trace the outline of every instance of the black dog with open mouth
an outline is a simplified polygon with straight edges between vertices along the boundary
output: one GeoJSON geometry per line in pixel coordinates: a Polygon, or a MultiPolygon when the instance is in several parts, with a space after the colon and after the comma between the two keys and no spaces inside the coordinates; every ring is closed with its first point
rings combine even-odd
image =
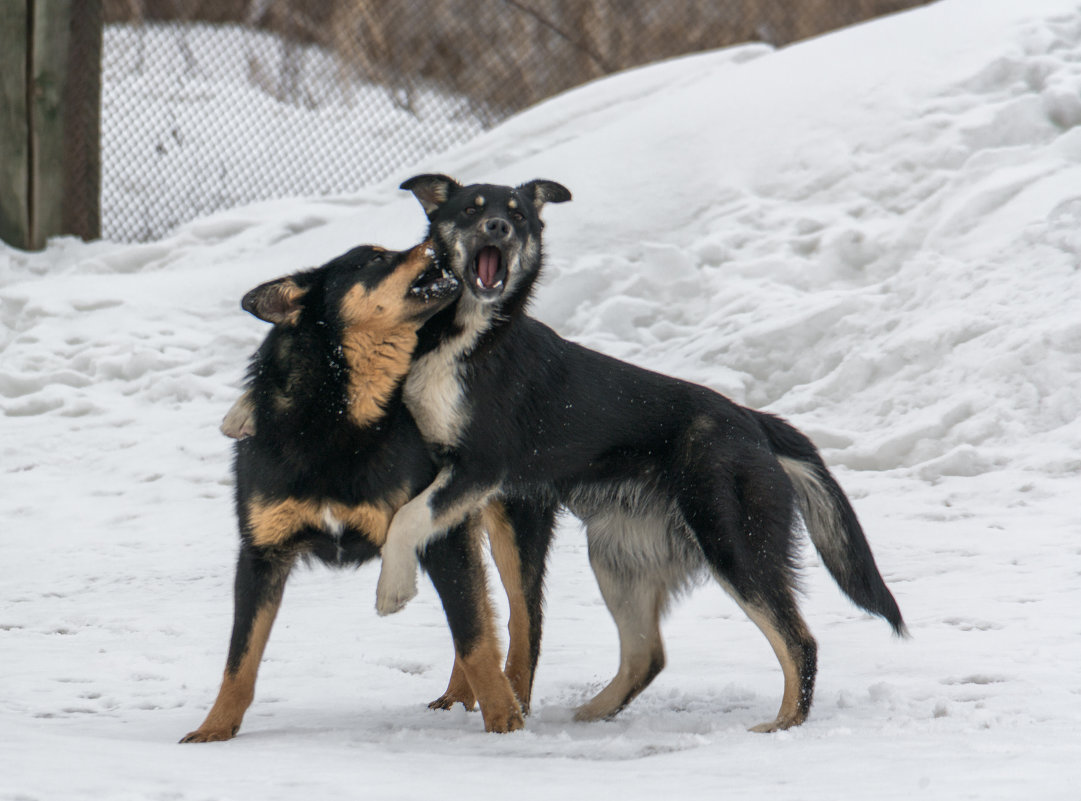
{"type": "MultiPolygon", "coordinates": [[[[899,636],[906,631],[898,606],[882,578],[852,506],[809,438],[780,418],[743,407],[709,389],[633,366],[569,342],[523,312],[542,265],[540,211],[546,203],[570,200],[570,192],[552,181],[532,181],[521,186],[461,185],[445,175],[421,175],[402,184],[423,204],[438,260],[466,284],[460,299],[423,327],[403,398],[426,440],[438,451],[441,468],[435,482],[399,510],[388,530],[377,591],[377,610],[384,615],[400,610],[415,593],[417,556],[439,533],[483,507],[498,503],[548,512],[562,504],[586,524],[590,562],[620,635],[620,668],[610,684],[576,712],[583,721],[614,716],[652,681],[666,663],[659,622],[670,602],[703,574],[715,577],[767,637],[784,671],[784,691],[778,715],[753,730],[772,731],[802,724],[812,704],[818,648],[799,611],[795,588],[796,543],[803,523],[831,576],[857,605],[886,619],[899,636]]],[[[541,573],[551,531],[524,519],[514,523],[522,582],[541,573]]],[[[535,626],[529,633],[539,649],[539,590],[525,595],[535,626]]]]}

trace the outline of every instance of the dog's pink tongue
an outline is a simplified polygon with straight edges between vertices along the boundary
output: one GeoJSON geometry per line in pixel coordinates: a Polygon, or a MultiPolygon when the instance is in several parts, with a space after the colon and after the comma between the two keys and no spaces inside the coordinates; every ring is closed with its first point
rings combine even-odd
{"type": "Polygon", "coordinates": [[[491,247],[486,247],[479,252],[477,259],[477,273],[483,285],[489,288],[494,286],[499,265],[499,251],[491,247]]]}

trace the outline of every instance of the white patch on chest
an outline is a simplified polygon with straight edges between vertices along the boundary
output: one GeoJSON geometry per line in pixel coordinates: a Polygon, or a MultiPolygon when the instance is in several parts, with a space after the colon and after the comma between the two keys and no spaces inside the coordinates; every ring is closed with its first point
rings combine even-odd
{"type": "Polygon", "coordinates": [[[344,523],[335,516],[330,505],[323,506],[323,521],[326,531],[335,541],[337,559],[340,562],[343,556],[343,550],[341,539],[344,532],[344,523]]]}
{"type": "Polygon", "coordinates": [[[490,322],[489,309],[469,296],[459,302],[456,321],[463,329],[461,334],[440,344],[437,349],[422,356],[411,367],[403,389],[404,400],[426,441],[449,447],[455,446],[470,418],[470,410],[463,391],[460,370],[460,358],[471,350],[490,322]]]}
{"type": "Polygon", "coordinates": [[[404,400],[426,441],[447,446],[456,444],[461,430],[466,422],[463,393],[458,376],[457,361],[446,354],[447,344],[423,356],[412,366],[404,386],[404,400]]]}
{"type": "Polygon", "coordinates": [[[344,531],[344,523],[335,516],[330,505],[323,506],[323,520],[326,531],[329,535],[336,539],[340,539],[344,531]]]}

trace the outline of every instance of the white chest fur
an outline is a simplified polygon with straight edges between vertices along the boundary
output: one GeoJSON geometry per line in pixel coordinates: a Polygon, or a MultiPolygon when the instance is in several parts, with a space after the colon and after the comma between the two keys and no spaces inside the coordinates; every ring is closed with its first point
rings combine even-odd
{"type": "Polygon", "coordinates": [[[461,376],[461,358],[473,348],[479,338],[489,326],[495,310],[491,304],[482,303],[466,293],[459,303],[456,321],[462,330],[457,336],[442,342],[438,348],[419,358],[411,367],[404,386],[404,400],[426,441],[450,447],[456,445],[463,430],[469,420],[469,406],[463,390],[461,376]]]}
{"type": "Polygon", "coordinates": [[[423,356],[412,365],[404,387],[404,400],[426,441],[447,446],[455,445],[467,420],[463,393],[459,377],[457,360],[446,353],[448,347],[444,346],[423,356]]]}

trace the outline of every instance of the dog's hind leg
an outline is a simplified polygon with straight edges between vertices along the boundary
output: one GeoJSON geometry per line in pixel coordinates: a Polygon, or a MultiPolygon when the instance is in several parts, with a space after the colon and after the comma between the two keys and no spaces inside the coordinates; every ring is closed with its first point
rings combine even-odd
{"type": "Polygon", "coordinates": [[[453,666],[447,688],[440,697],[429,703],[429,708],[435,710],[449,710],[457,703],[461,703],[466,709],[472,711],[476,705],[476,696],[467,677],[465,665],[460,655],[456,652],[453,666]]]}
{"type": "Polygon", "coordinates": [[[492,555],[507,595],[509,607],[509,646],[505,671],[525,713],[529,713],[532,687],[540,651],[543,620],[543,588],[546,559],[552,536],[555,517],[555,507],[541,503],[514,498],[490,502],[482,516],[489,535],[492,555]]]}
{"type": "Polygon", "coordinates": [[[200,727],[183,738],[180,743],[208,742],[227,740],[235,735],[253,698],[257,672],[283,595],[284,587],[295,557],[291,554],[282,554],[244,544],[241,549],[236,570],[234,594],[234,618],[232,634],[224,677],[215,703],[200,727]]]}
{"type": "Polygon", "coordinates": [[[793,602],[786,611],[780,605],[749,601],[736,593],[732,593],[740,606],[765,635],[780,663],[784,678],[784,688],[781,705],[774,720],[753,726],[749,731],[767,733],[785,729],[802,724],[807,717],[813,698],[816,664],[817,646],[793,602]]]}
{"type": "Polygon", "coordinates": [[[816,669],[817,646],[798,610],[794,590],[792,499],[779,489],[786,485],[767,469],[760,472],[750,472],[739,477],[735,483],[729,480],[694,490],[690,488],[680,493],[679,504],[688,525],[698,540],[704,554],[717,579],[764,634],[778,658],[784,677],[784,689],[780,708],[774,720],[752,727],[754,732],[771,732],[799,725],[806,719],[812,702],[816,669]]]}
{"type": "Polygon", "coordinates": [[[617,674],[602,691],[575,711],[575,720],[585,721],[611,718],[617,714],[651,683],[665,666],[665,655],[659,627],[661,614],[667,601],[668,589],[663,579],[647,570],[629,571],[620,570],[595,548],[591,540],[590,561],[603,597],[618,629],[620,646],[620,662],[617,674]]]}

